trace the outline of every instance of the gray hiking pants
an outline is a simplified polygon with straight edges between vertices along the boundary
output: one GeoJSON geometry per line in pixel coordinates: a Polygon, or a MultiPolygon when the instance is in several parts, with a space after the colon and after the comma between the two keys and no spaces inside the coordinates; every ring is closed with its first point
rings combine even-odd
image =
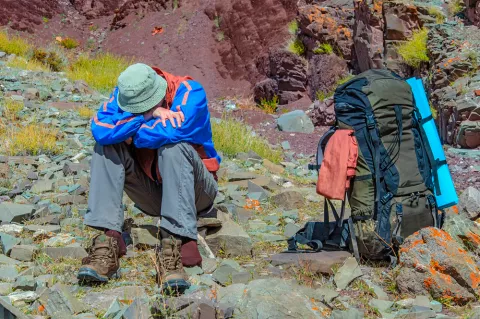
{"type": "Polygon", "coordinates": [[[123,190],[137,206],[145,213],[152,216],[161,216],[161,227],[174,234],[197,240],[197,216],[209,211],[213,206],[213,202],[217,193],[217,184],[213,176],[206,168],[198,154],[189,143],[182,143],[167,145],[157,150],[159,171],[162,177],[162,183],[158,184],[150,179],[143,171],[132,155],[130,146],[123,142],[118,144],[103,146],[96,143],[91,163],[91,178],[87,212],[84,221],[86,225],[99,229],[108,229],[121,232],[124,219],[124,211],[122,207],[123,190]]]}

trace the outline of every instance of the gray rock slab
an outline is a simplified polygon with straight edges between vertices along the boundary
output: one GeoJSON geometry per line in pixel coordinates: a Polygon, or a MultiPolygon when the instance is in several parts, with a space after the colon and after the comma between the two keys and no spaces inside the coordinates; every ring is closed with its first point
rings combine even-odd
{"type": "Polygon", "coordinates": [[[337,272],[334,277],[334,281],[338,289],[345,289],[354,279],[359,277],[363,275],[363,274],[358,263],[354,257],[349,257],[342,266],[337,272]]]}
{"type": "Polygon", "coordinates": [[[53,181],[49,180],[37,180],[33,185],[31,189],[32,192],[38,194],[49,192],[53,191],[54,187],[54,185],[53,181]]]}
{"type": "Polygon", "coordinates": [[[44,306],[47,313],[52,319],[62,319],[70,317],[76,314],[81,313],[87,310],[87,307],[74,297],[70,291],[70,289],[68,286],[60,284],[55,284],[52,288],[45,290],[39,298],[40,303],[44,306]]]}
{"type": "Polygon", "coordinates": [[[43,230],[48,233],[50,232],[55,233],[60,233],[61,231],[61,227],[57,225],[25,225],[25,229],[31,232],[35,232],[39,230],[43,230]]]}
{"type": "Polygon", "coordinates": [[[81,259],[88,256],[88,254],[84,248],[82,247],[76,246],[72,246],[74,247],[45,247],[44,249],[44,253],[53,259],[57,259],[65,257],[73,258],[77,259],[81,259]]]}
{"type": "Polygon", "coordinates": [[[104,310],[108,308],[116,298],[123,300],[132,300],[136,298],[143,298],[148,297],[144,287],[140,286],[125,286],[117,288],[108,290],[100,292],[90,292],[84,297],[82,301],[86,304],[95,309],[104,310]]]}
{"type": "Polygon", "coordinates": [[[0,233],[0,239],[2,251],[4,254],[8,255],[13,247],[14,246],[20,243],[22,241],[18,238],[4,233],[0,233]]]}
{"type": "Polygon", "coordinates": [[[305,201],[304,196],[300,192],[293,190],[286,190],[282,192],[271,197],[272,202],[275,206],[283,208],[289,210],[301,208],[305,205],[305,201]]]}
{"type": "Polygon", "coordinates": [[[137,247],[145,247],[152,248],[159,244],[160,240],[156,237],[153,236],[147,229],[143,228],[132,228],[131,232],[131,236],[133,240],[134,245],[137,247]]]}
{"type": "Polygon", "coordinates": [[[216,254],[222,250],[227,254],[231,256],[244,256],[251,255],[252,247],[252,242],[250,237],[240,225],[229,219],[227,219],[220,228],[209,230],[206,237],[206,241],[213,253],[216,254]]]}
{"type": "Polygon", "coordinates": [[[23,204],[5,203],[0,203],[0,221],[5,222],[11,223],[13,222],[17,223],[21,223],[25,220],[29,219],[31,215],[35,212],[34,206],[32,205],[23,204]]]}
{"type": "Polygon", "coordinates": [[[296,234],[301,228],[301,227],[297,225],[292,223],[288,223],[285,227],[284,234],[284,236],[288,238],[296,234]]]}
{"type": "Polygon", "coordinates": [[[14,285],[14,289],[16,290],[31,291],[35,291],[36,287],[36,282],[33,276],[31,275],[27,275],[29,276],[21,276],[17,277],[15,282],[14,285]]]}
{"type": "Polygon", "coordinates": [[[282,253],[274,255],[266,259],[268,261],[274,266],[281,266],[285,267],[294,266],[298,267],[301,266],[308,265],[310,271],[319,274],[333,274],[332,267],[335,265],[340,265],[344,263],[347,258],[351,257],[351,254],[345,251],[321,251],[323,252],[305,253],[282,253]]]}
{"type": "Polygon", "coordinates": [[[0,266],[0,280],[6,282],[14,282],[16,277],[18,276],[18,272],[15,266],[10,265],[6,265],[4,266],[0,266]]]}
{"type": "Polygon", "coordinates": [[[12,248],[10,255],[10,257],[17,260],[26,262],[33,261],[38,251],[38,247],[37,246],[29,245],[17,245],[12,248]]]}

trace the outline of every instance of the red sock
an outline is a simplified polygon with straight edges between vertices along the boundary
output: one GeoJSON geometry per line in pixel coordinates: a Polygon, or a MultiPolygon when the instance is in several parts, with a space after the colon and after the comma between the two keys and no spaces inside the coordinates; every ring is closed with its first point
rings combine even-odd
{"type": "Polygon", "coordinates": [[[105,232],[106,236],[116,238],[117,240],[118,245],[119,249],[119,257],[121,257],[126,254],[127,250],[126,245],[124,241],[120,232],[112,230],[106,230],[105,232]]]}
{"type": "Polygon", "coordinates": [[[198,249],[197,242],[194,240],[190,240],[182,244],[181,253],[182,262],[183,266],[190,267],[198,266],[201,267],[202,263],[202,258],[198,249]]]}

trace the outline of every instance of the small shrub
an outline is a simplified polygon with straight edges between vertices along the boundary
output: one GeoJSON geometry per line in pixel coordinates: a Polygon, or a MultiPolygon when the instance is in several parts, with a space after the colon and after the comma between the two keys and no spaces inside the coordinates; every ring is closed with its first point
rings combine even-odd
{"type": "Polygon", "coordinates": [[[13,59],[9,61],[8,61],[6,65],[10,67],[15,68],[33,71],[42,71],[47,72],[51,70],[46,66],[40,62],[35,60],[28,60],[22,57],[17,56],[13,59]]]}
{"type": "Polygon", "coordinates": [[[98,25],[92,24],[90,25],[89,26],[89,30],[93,32],[97,30],[98,30],[98,25]]]}
{"type": "Polygon", "coordinates": [[[305,47],[303,43],[300,39],[297,38],[295,39],[290,40],[287,46],[287,50],[297,55],[302,56],[305,52],[305,47]]]}
{"type": "Polygon", "coordinates": [[[109,93],[116,85],[117,79],[121,72],[127,68],[133,61],[132,59],[128,59],[107,53],[102,53],[95,57],[91,57],[87,55],[81,55],[77,60],[72,63],[67,71],[67,77],[74,81],[77,80],[84,80],[87,84],[103,93],[109,93]]]}
{"type": "Polygon", "coordinates": [[[79,44],[77,40],[70,38],[66,37],[68,38],[65,38],[60,41],[60,45],[65,48],[68,49],[73,49],[79,46],[79,44]]]}
{"type": "Polygon", "coordinates": [[[396,47],[397,51],[407,65],[417,68],[424,62],[428,62],[429,58],[427,54],[427,43],[428,29],[422,29],[420,30],[414,31],[413,35],[411,39],[401,44],[396,47]]]}
{"type": "Polygon", "coordinates": [[[85,106],[78,109],[78,111],[79,115],[84,118],[92,118],[95,112],[95,111],[88,107],[85,106]]]}
{"type": "Polygon", "coordinates": [[[14,54],[18,56],[26,56],[30,49],[31,49],[31,45],[27,41],[17,36],[10,37],[5,31],[0,31],[0,51],[3,51],[8,54],[14,54]]]}
{"type": "Polygon", "coordinates": [[[333,53],[333,48],[331,44],[327,43],[323,43],[318,46],[318,47],[313,50],[313,53],[318,54],[328,54],[328,55],[333,53]]]}
{"type": "Polygon", "coordinates": [[[349,74],[348,75],[340,79],[336,82],[336,86],[339,86],[351,80],[354,76],[355,75],[349,74]]]}
{"type": "Polygon", "coordinates": [[[448,11],[451,16],[454,16],[463,11],[465,7],[464,6],[464,2],[461,0],[452,0],[448,5],[448,11]]]}
{"type": "Polygon", "coordinates": [[[436,6],[432,6],[428,8],[428,14],[431,16],[436,18],[436,23],[439,24],[443,24],[445,21],[445,17],[441,10],[437,7],[436,6]]]}
{"type": "Polygon", "coordinates": [[[298,24],[297,20],[295,20],[291,21],[288,25],[288,30],[291,35],[296,35],[299,27],[298,24]]]}
{"type": "Polygon", "coordinates": [[[222,41],[225,39],[225,36],[223,31],[219,31],[216,36],[217,41],[221,42],[222,41]]]}
{"type": "Polygon", "coordinates": [[[241,152],[248,152],[252,150],[262,157],[276,163],[280,162],[281,158],[281,151],[272,149],[268,144],[267,141],[260,137],[252,135],[252,131],[243,123],[234,119],[225,117],[218,123],[214,121],[211,122],[214,144],[216,149],[223,152],[227,156],[234,156],[241,152]]]}
{"type": "Polygon", "coordinates": [[[261,100],[259,106],[262,110],[269,114],[273,114],[276,112],[278,105],[278,96],[275,95],[271,100],[267,100],[266,98],[261,98],[261,100]]]}
{"type": "Polygon", "coordinates": [[[50,20],[46,17],[42,17],[42,21],[45,23],[48,23],[49,21],[50,20]]]}
{"type": "Polygon", "coordinates": [[[30,124],[26,126],[10,127],[0,138],[1,152],[10,155],[28,155],[49,154],[57,154],[62,150],[56,145],[58,131],[53,128],[38,124],[30,124]]]}
{"type": "Polygon", "coordinates": [[[320,101],[321,102],[322,102],[326,99],[333,95],[333,91],[326,93],[322,91],[316,91],[316,99],[320,101]]]}
{"type": "Polygon", "coordinates": [[[61,71],[64,67],[64,61],[58,55],[55,51],[53,51],[47,52],[41,49],[34,49],[32,59],[37,61],[49,67],[52,71],[57,71],[55,72],[61,71]]]}

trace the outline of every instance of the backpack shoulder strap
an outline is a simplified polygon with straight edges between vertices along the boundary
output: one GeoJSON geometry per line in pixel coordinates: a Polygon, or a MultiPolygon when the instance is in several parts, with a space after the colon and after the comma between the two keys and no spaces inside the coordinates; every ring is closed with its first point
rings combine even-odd
{"type": "Polygon", "coordinates": [[[338,129],[334,126],[332,126],[320,139],[317,148],[316,165],[311,164],[307,165],[309,170],[314,170],[318,171],[323,161],[324,155],[324,151],[325,147],[328,142],[328,141],[335,132],[338,129]]]}

